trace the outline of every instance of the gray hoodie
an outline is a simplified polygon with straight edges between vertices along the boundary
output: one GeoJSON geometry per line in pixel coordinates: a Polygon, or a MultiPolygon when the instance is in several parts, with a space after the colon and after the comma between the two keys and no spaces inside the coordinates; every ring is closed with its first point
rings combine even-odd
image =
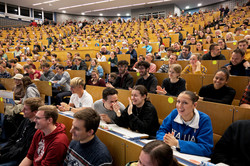
{"type": "Polygon", "coordinates": [[[33,83],[29,85],[28,86],[26,92],[22,100],[22,104],[24,104],[24,102],[27,98],[36,97],[40,97],[40,93],[37,88],[35,84],[33,83]]]}

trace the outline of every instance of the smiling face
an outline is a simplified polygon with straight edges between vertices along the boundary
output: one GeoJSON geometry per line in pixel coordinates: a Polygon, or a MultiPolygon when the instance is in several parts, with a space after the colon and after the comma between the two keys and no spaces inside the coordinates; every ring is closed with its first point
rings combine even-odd
{"type": "Polygon", "coordinates": [[[176,106],[178,113],[185,121],[189,121],[193,118],[194,114],[194,108],[196,107],[197,103],[196,101],[194,104],[192,100],[191,100],[189,95],[181,93],[178,97],[177,100],[176,106]]]}
{"type": "Polygon", "coordinates": [[[113,105],[117,103],[118,101],[118,95],[116,94],[112,95],[107,96],[107,100],[104,100],[103,98],[104,107],[109,110],[113,110],[113,105]]]}
{"type": "Polygon", "coordinates": [[[131,100],[133,104],[139,107],[140,107],[144,104],[146,97],[146,95],[144,95],[142,96],[139,91],[140,90],[132,90],[131,96],[131,100]]]}
{"type": "Polygon", "coordinates": [[[86,130],[85,125],[85,121],[83,120],[79,120],[81,119],[74,118],[72,123],[72,127],[70,131],[70,132],[72,135],[72,139],[76,141],[80,141],[80,143],[83,143],[87,141],[92,136],[93,130],[87,131],[86,130]]]}
{"type": "Polygon", "coordinates": [[[213,79],[213,84],[215,89],[219,89],[223,87],[223,86],[227,84],[227,78],[225,73],[221,71],[220,71],[216,73],[213,79]]]}
{"type": "Polygon", "coordinates": [[[243,61],[244,57],[245,56],[242,57],[240,53],[237,53],[233,52],[232,55],[231,59],[231,63],[234,65],[238,65],[239,64],[243,61]]]}
{"type": "Polygon", "coordinates": [[[195,65],[198,60],[196,55],[193,55],[191,56],[189,61],[191,65],[195,65]]]}

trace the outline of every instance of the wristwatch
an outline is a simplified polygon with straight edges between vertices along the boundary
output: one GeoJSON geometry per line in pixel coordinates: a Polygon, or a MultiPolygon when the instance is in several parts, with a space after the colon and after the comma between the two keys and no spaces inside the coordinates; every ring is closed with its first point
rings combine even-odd
{"type": "Polygon", "coordinates": [[[69,111],[71,111],[72,107],[71,108],[70,106],[69,111]]]}

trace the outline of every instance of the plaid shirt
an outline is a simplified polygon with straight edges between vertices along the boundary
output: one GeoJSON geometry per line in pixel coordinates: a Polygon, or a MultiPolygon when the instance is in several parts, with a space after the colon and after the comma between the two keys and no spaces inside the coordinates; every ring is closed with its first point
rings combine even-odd
{"type": "Polygon", "coordinates": [[[240,105],[243,104],[250,104],[250,83],[246,88],[244,93],[240,101],[240,105]]]}
{"type": "Polygon", "coordinates": [[[0,73],[0,78],[11,78],[11,76],[9,72],[5,71],[2,73],[0,73]]]}

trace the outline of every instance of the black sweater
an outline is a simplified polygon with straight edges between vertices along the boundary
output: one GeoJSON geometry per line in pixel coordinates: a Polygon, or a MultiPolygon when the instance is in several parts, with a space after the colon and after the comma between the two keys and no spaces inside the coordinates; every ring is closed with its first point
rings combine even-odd
{"type": "Polygon", "coordinates": [[[129,87],[132,88],[133,86],[133,77],[128,73],[126,73],[123,77],[119,76],[118,76],[113,84],[114,87],[116,88],[127,89],[128,91],[129,87]]]}
{"type": "Polygon", "coordinates": [[[167,79],[164,79],[162,84],[162,88],[166,88],[165,89],[167,93],[166,95],[171,96],[178,96],[181,92],[186,90],[186,82],[185,80],[181,78],[175,83],[171,83],[169,78],[165,78],[167,79]]]}
{"type": "Polygon", "coordinates": [[[236,91],[232,88],[227,86],[223,86],[223,87],[217,90],[215,89],[213,84],[209,84],[211,85],[204,86],[200,89],[199,94],[200,97],[204,97],[204,101],[208,101],[213,102],[227,104],[231,105],[236,93],[236,91]]]}
{"type": "Polygon", "coordinates": [[[137,131],[141,133],[145,133],[150,135],[151,136],[155,136],[157,131],[158,131],[159,127],[158,117],[157,112],[155,108],[150,101],[145,101],[144,105],[140,108],[137,108],[134,104],[133,106],[132,112],[134,112],[130,115],[127,114],[128,107],[124,110],[122,112],[120,117],[116,117],[115,120],[114,120],[117,125],[122,127],[129,128],[134,131],[137,131]]]}
{"type": "Polygon", "coordinates": [[[212,155],[211,160],[213,163],[217,163],[221,162],[227,164],[231,166],[248,166],[250,162],[250,120],[239,120],[232,124],[226,131],[218,142],[215,147],[214,152],[212,155]]]}
{"type": "Polygon", "coordinates": [[[7,143],[0,151],[1,155],[0,156],[0,163],[9,162],[14,160],[18,162],[18,163],[22,161],[25,157],[26,156],[33,138],[33,134],[34,135],[36,131],[35,126],[35,122],[32,122],[28,119],[24,119],[21,123],[17,130],[15,134],[11,136],[7,143]]]}
{"type": "Polygon", "coordinates": [[[150,94],[151,93],[156,93],[156,89],[158,82],[156,77],[151,73],[150,74],[150,75],[146,80],[142,77],[137,80],[136,85],[144,85],[150,94]]]}

